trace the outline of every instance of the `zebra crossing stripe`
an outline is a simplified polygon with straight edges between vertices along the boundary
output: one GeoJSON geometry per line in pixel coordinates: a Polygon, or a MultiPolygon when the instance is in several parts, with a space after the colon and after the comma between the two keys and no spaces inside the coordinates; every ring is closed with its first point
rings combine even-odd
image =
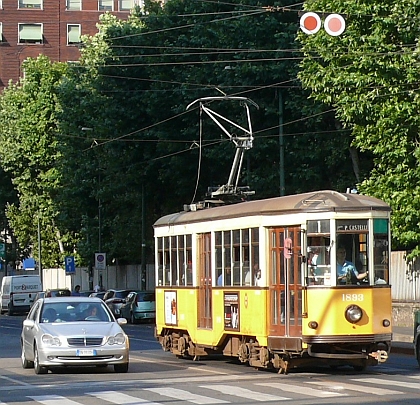
{"type": "Polygon", "coordinates": [[[308,382],[308,384],[312,384],[320,386],[324,386],[332,390],[348,390],[362,392],[375,395],[392,395],[401,394],[400,391],[391,390],[383,388],[376,388],[372,386],[366,386],[355,384],[343,383],[338,383],[329,381],[321,381],[317,382],[308,382]]]}
{"type": "Polygon", "coordinates": [[[418,382],[414,383],[401,381],[391,380],[382,380],[378,378],[367,378],[365,379],[352,379],[355,381],[374,384],[392,386],[407,388],[416,389],[420,389],[420,386],[418,382]]]}
{"type": "Polygon", "coordinates": [[[317,397],[325,398],[330,397],[345,396],[348,394],[343,393],[327,391],[322,391],[315,389],[306,387],[302,390],[302,386],[296,386],[288,384],[280,383],[259,383],[255,385],[257,385],[275,388],[283,391],[312,396],[317,397]]]}
{"type": "Polygon", "coordinates": [[[184,390],[174,388],[166,387],[161,388],[147,388],[143,390],[145,390],[156,393],[163,396],[171,398],[175,398],[175,399],[188,401],[193,403],[201,405],[210,404],[225,403],[229,403],[229,401],[222,400],[200,395],[197,395],[184,390]]]}
{"type": "Polygon", "coordinates": [[[249,390],[249,389],[231,386],[225,385],[202,385],[199,387],[208,389],[215,390],[224,394],[230,395],[256,401],[273,401],[290,400],[290,398],[282,397],[278,396],[249,390]]]}
{"type": "Polygon", "coordinates": [[[44,395],[40,396],[29,396],[27,397],[33,399],[33,400],[45,405],[80,405],[80,403],[69,399],[65,397],[56,395],[44,395]]]}
{"type": "Polygon", "coordinates": [[[146,405],[162,405],[162,404],[131,396],[120,392],[114,391],[100,391],[102,392],[87,393],[87,395],[94,396],[102,401],[106,401],[110,402],[114,404],[123,405],[139,405],[137,404],[146,405]]]}

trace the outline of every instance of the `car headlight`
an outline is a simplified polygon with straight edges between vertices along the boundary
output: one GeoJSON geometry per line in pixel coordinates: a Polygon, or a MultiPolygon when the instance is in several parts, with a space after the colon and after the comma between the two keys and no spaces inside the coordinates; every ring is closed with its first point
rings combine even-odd
{"type": "Polygon", "coordinates": [[[351,305],[346,308],[345,313],[345,317],[348,322],[352,323],[356,323],[362,319],[363,312],[361,308],[357,305],[351,305]]]}
{"type": "Polygon", "coordinates": [[[108,339],[107,343],[110,345],[123,345],[125,342],[125,336],[123,333],[119,333],[114,336],[109,336],[108,339]]]}
{"type": "Polygon", "coordinates": [[[46,346],[61,346],[61,342],[60,339],[49,334],[44,334],[41,339],[43,344],[46,346]]]}

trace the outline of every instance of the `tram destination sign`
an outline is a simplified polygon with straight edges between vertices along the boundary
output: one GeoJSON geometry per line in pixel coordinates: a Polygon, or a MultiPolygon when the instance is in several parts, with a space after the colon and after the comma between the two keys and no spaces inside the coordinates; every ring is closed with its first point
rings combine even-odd
{"type": "Polygon", "coordinates": [[[368,230],[368,225],[366,220],[354,221],[356,220],[351,220],[347,221],[340,221],[337,225],[337,232],[367,232],[368,230]]]}

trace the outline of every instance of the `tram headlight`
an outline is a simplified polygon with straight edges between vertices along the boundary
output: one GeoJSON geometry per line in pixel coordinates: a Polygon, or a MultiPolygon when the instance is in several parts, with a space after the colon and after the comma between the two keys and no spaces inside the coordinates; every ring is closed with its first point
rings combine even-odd
{"type": "Polygon", "coordinates": [[[317,329],[318,327],[318,323],[315,321],[310,321],[308,324],[309,328],[313,329],[317,329]]]}
{"type": "Polygon", "coordinates": [[[359,306],[355,305],[351,305],[346,308],[345,313],[345,317],[348,322],[352,323],[356,323],[362,319],[363,312],[361,308],[359,306]]]}
{"type": "Polygon", "coordinates": [[[390,320],[386,319],[384,319],[383,322],[383,326],[385,327],[389,327],[391,324],[390,320]]]}

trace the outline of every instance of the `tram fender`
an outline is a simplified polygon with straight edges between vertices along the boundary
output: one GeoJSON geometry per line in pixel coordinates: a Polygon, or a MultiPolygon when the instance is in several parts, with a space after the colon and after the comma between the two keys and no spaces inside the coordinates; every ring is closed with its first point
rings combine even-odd
{"type": "Polygon", "coordinates": [[[286,350],[284,351],[298,352],[302,352],[302,339],[299,337],[272,336],[268,336],[268,348],[273,351],[286,350]]]}

